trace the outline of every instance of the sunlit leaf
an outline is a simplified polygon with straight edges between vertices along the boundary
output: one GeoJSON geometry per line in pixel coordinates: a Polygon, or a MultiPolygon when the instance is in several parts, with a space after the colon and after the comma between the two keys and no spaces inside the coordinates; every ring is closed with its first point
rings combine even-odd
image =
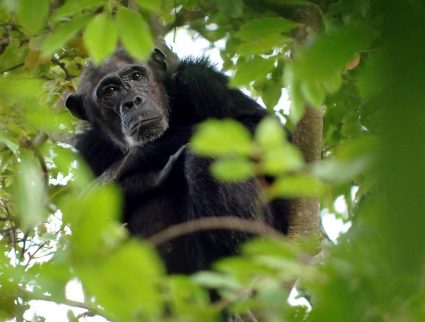
{"type": "Polygon", "coordinates": [[[151,51],[154,46],[150,30],[146,22],[140,14],[134,11],[124,8],[120,8],[117,14],[117,25],[119,30],[120,38],[124,46],[132,56],[141,59],[145,59],[149,55],[151,51]]]}
{"type": "Polygon", "coordinates": [[[44,42],[42,46],[43,54],[47,56],[52,54],[60,48],[76,35],[78,31],[82,29],[87,24],[91,17],[84,16],[75,19],[68,23],[63,24],[56,28],[52,33],[48,35],[44,42]]]}
{"type": "Polygon", "coordinates": [[[162,8],[162,1],[158,0],[135,0],[140,7],[148,10],[157,13],[161,12],[162,8]]]}
{"type": "Polygon", "coordinates": [[[324,33],[313,38],[310,44],[305,49],[300,51],[297,55],[294,66],[294,72],[305,81],[311,83],[319,82],[329,89],[335,91],[339,86],[339,84],[335,84],[335,80],[343,70],[346,63],[358,52],[367,48],[376,36],[376,34],[370,26],[365,24],[361,25],[350,25],[337,28],[331,27],[324,33]]]}
{"type": "Polygon", "coordinates": [[[159,283],[159,279],[163,274],[163,268],[155,253],[145,245],[133,241],[127,243],[111,254],[96,266],[92,264],[81,267],[79,271],[83,284],[91,294],[95,296],[99,303],[107,310],[115,314],[117,321],[134,321],[137,316],[142,320],[152,320],[147,317],[153,314],[159,314],[163,308],[160,300],[159,283]],[[125,264],[125,274],[122,274],[123,270],[123,264],[125,264]]]}
{"type": "Polygon", "coordinates": [[[238,181],[245,180],[253,176],[254,174],[253,168],[251,162],[247,159],[237,158],[239,159],[221,159],[213,163],[211,167],[211,171],[213,175],[219,179],[226,181],[238,181]]]}
{"type": "Polygon", "coordinates": [[[265,149],[272,149],[281,146],[286,140],[286,134],[284,130],[283,125],[279,122],[277,118],[267,117],[262,120],[258,126],[255,133],[255,138],[258,143],[265,149]]]}
{"type": "Polygon", "coordinates": [[[279,48],[284,46],[292,41],[292,39],[288,37],[277,34],[272,34],[270,35],[264,35],[260,38],[256,38],[246,41],[241,42],[235,46],[235,51],[240,55],[244,56],[248,56],[254,54],[262,54],[271,53],[274,48],[279,48]]]}
{"type": "Polygon", "coordinates": [[[267,74],[267,72],[271,71],[274,65],[274,59],[267,59],[257,56],[254,58],[246,62],[238,67],[237,71],[231,81],[231,84],[235,86],[247,85],[251,82],[257,79],[262,78],[267,74]]]}
{"type": "Polygon", "coordinates": [[[241,0],[234,0],[230,1],[226,0],[216,0],[218,8],[225,16],[234,18],[239,17],[242,13],[243,5],[243,1],[241,0]]]}
{"type": "Polygon", "coordinates": [[[103,14],[99,14],[91,20],[86,29],[84,36],[84,42],[91,56],[96,63],[98,63],[109,56],[115,50],[117,42],[118,36],[117,29],[115,23],[109,15],[103,14]]]}
{"type": "Polygon", "coordinates": [[[71,225],[73,231],[72,238],[75,255],[83,257],[92,256],[102,251],[105,247],[115,245],[122,237],[122,232],[119,227],[118,217],[120,206],[120,199],[117,191],[111,186],[106,186],[89,189],[79,198],[68,198],[66,202],[63,206],[64,220],[71,225]],[[76,203],[80,206],[78,208],[74,207],[76,203]]]}
{"type": "Polygon", "coordinates": [[[71,16],[84,10],[86,10],[104,5],[108,0],[67,0],[65,4],[55,11],[52,17],[53,20],[58,21],[67,16],[71,16]]]}
{"type": "Polygon", "coordinates": [[[42,220],[45,216],[44,205],[45,191],[40,167],[29,157],[25,156],[22,160],[19,167],[19,174],[16,182],[15,191],[15,197],[17,212],[22,229],[25,230],[32,228],[42,220]]]}
{"type": "Polygon", "coordinates": [[[303,175],[299,175],[295,176],[286,176],[278,178],[276,182],[272,185],[268,192],[271,197],[316,197],[322,193],[324,189],[324,185],[317,179],[311,176],[303,175]]]}
{"type": "Polygon", "coordinates": [[[298,24],[292,21],[279,17],[264,17],[250,20],[243,25],[237,33],[236,36],[242,40],[246,41],[250,41],[254,39],[260,39],[266,36],[266,37],[272,34],[280,34],[284,32],[289,31],[297,26],[298,24]]]}
{"type": "Polygon", "coordinates": [[[263,172],[272,175],[278,175],[288,171],[299,170],[304,164],[302,154],[293,146],[288,143],[268,149],[266,149],[261,157],[260,166],[263,172]]]}
{"type": "Polygon", "coordinates": [[[20,0],[18,3],[17,13],[17,17],[19,22],[23,27],[26,34],[31,35],[37,34],[44,26],[48,14],[49,6],[49,0],[20,0]]]}
{"type": "Polygon", "coordinates": [[[191,148],[198,154],[211,156],[240,155],[248,155],[251,151],[252,138],[250,132],[241,124],[233,120],[227,119],[229,120],[209,120],[199,125],[195,134],[191,141],[191,148]]]}
{"type": "Polygon", "coordinates": [[[313,106],[321,106],[326,96],[326,92],[324,87],[322,87],[319,83],[307,82],[303,82],[301,86],[301,90],[304,96],[309,103],[313,104],[313,106]]]}
{"type": "Polygon", "coordinates": [[[193,280],[197,283],[206,287],[211,288],[236,288],[242,286],[236,281],[235,281],[231,275],[227,275],[220,273],[202,271],[193,275],[193,280]]]}

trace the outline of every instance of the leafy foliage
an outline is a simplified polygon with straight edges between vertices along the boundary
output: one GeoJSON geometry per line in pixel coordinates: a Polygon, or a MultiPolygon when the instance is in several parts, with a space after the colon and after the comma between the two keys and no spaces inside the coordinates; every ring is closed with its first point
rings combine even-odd
{"type": "Polygon", "coordinates": [[[422,29],[425,24],[425,5],[422,0],[401,1],[363,0],[316,1],[238,0],[129,1],[109,0],[2,0],[0,4],[0,220],[0,320],[43,321],[42,317],[31,317],[28,312],[32,300],[56,302],[83,309],[83,314],[68,312],[69,321],[89,320],[93,314],[112,321],[218,321],[224,309],[242,318],[252,313],[261,321],[423,321],[425,317],[424,273],[425,235],[422,223],[425,210],[425,113],[422,105],[425,100],[425,63],[420,53],[425,52],[422,29]],[[289,92],[291,109],[276,111],[292,130],[303,114],[306,105],[325,108],[322,161],[306,166],[299,150],[290,141],[275,118],[266,118],[253,134],[232,120],[210,120],[200,126],[190,145],[195,152],[216,158],[211,171],[222,180],[237,181],[254,176],[275,178],[272,182],[264,182],[264,198],[287,197],[320,197],[322,211],[338,212],[335,206],[343,195],[348,210],[340,214],[341,220],[352,222],[352,228],[335,243],[326,243],[323,258],[307,265],[303,260],[313,247],[307,242],[301,246],[276,238],[260,238],[245,245],[240,256],[221,260],[208,271],[189,276],[168,276],[149,241],[131,240],[118,220],[121,198],[115,186],[91,186],[92,176],[70,146],[69,134],[74,132],[76,124],[61,106],[67,93],[73,90],[79,73],[89,57],[99,63],[120,44],[137,58],[144,59],[153,47],[153,36],[171,31],[175,27],[184,27],[212,42],[222,40],[227,45],[221,51],[224,68],[234,75],[231,85],[244,87],[263,101],[270,112],[276,108],[282,93],[289,92]],[[288,304],[287,299],[295,280],[299,280],[299,290],[311,297],[311,308],[288,304]],[[66,288],[72,280],[81,283],[84,297],[77,301],[69,301],[66,288]],[[214,289],[221,299],[212,303],[207,289],[214,289]]]}

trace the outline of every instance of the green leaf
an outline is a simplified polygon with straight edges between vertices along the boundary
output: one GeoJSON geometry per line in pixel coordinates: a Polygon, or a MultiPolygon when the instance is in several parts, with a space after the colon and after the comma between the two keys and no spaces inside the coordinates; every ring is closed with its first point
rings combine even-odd
{"type": "Polygon", "coordinates": [[[70,16],[71,16],[84,10],[86,10],[101,6],[107,3],[108,0],[67,0],[65,4],[55,11],[52,17],[53,21],[58,21],[65,17],[70,16]]]}
{"type": "Polygon", "coordinates": [[[318,82],[328,88],[334,90],[338,89],[340,84],[337,83],[338,77],[343,70],[346,63],[357,53],[362,50],[367,49],[375,37],[376,34],[372,28],[366,24],[361,25],[356,25],[331,27],[324,33],[314,37],[307,47],[299,51],[295,60],[294,67],[294,72],[304,81],[312,83],[318,82]]]}
{"type": "Polygon", "coordinates": [[[91,261],[89,265],[82,266],[78,271],[84,286],[90,294],[95,296],[99,304],[103,306],[106,310],[114,314],[116,321],[154,321],[148,316],[157,315],[163,310],[160,299],[159,280],[165,273],[160,261],[153,250],[146,245],[135,241],[130,241],[124,245],[97,264],[91,261]],[[125,266],[125,274],[122,273],[125,266]]]}
{"type": "Polygon", "coordinates": [[[247,156],[250,154],[252,145],[252,138],[250,132],[243,125],[236,121],[231,119],[223,120],[213,120],[213,119],[202,123],[197,128],[196,132],[191,141],[191,147],[193,151],[199,154],[209,156],[215,156],[238,155],[247,156]]]}
{"type": "Polygon", "coordinates": [[[21,46],[19,39],[12,38],[7,46],[4,50],[0,55],[0,70],[5,70],[21,63],[25,60],[24,59],[28,52],[28,50],[25,46],[21,46]]]}
{"type": "Polygon", "coordinates": [[[160,13],[162,10],[162,1],[158,0],[135,0],[136,2],[140,7],[156,13],[160,13]]]}
{"type": "Polygon", "coordinates": [[[111,17],[107,15],[102,13],[94,17],[88,25],[85,32],[84,37],[84,43],[95,63],[99,63],[113,53],[116,47],[118,35],[116,26],[114,22],[111,17]]]}
{"type": "Polygon", "coordinates": [[[259,38],[255,38],[248,41],[244,41],[240,43],[235,46],[235,51],[240,55],[244,56],[248,56],[254,54],[261,54],[270,53],[274,48],[281,47],[288,43],[292,41],[292,39],[288,37],[283,36],[279,34],[271,34],[269,35],[264,35],[259,38]]]}
{"type": "Polygon", "coordinates": [[[251,82],[261,78],[264,78],[267,73],[273,69],[275,60],[273,59],[267,59],[257,56],[250,60],[245,62],[239,66],[234,76],[231,81],[231,85],[236,87],[243,85],[247,85],[251,82]]]}
{"type": "Polygon", "coordinates": [[[215,321],[218,319],[207,318],[206,320],[205,311],[208,310],[213,313],[208,307],[209,301],[209,297],[207,291],[194,282],[193,278],[181,275],[172,275],[168,278],[171,295],[171,309],[174,314],[180,315],[187,317],[186,321],[200,321],[202,317],[202,321],[215,321]]]}
{"type": "Polygon", "coordinates": [[[295,124],[297,124],[304,114],[305,106],[305,101],[301,91],[301,87],[300,82],[293,70],[293,64],[288,64],[285,69],[284,78],[285,78],[285,82],[288,87],[288,92],[291,103],[289,114],[291,121],[295,124]]]}
{"type": "Polygon", "coordinates": [[[7,146],[9,150],[13,152],[15,155],[19,150],[19,144],[18,144],[14,142],[10,139],[6,137],[1,134],[0,135],[0,143],[1,143],[7,146]]]}
{"type": "Polygon", "coordinates": [[[279,17],[264,17],[266,18],[261,18],[250,20],[241,27],[235,36],[242,40],[247,41],[251,41],[254,39],[260,39],[266,36],[273,34],[280,34],[284,32],[289,31],[298,26],[298,23],[279,17]]]}
{"type": "Polygon", "coordinates": [[[300,175],[296,176],[288,176],[280,177],[270,188],[268,192],[269,196],[274,198],[279,197],[290,197],[288,198],[301,197],[308,198],[312,197],[316,197],[322,193],[324,189],[324,185],[317,179],[311,176],[305,175],[300,175]]]}
{"type": "Polygon", "coordinates": [[[326,92],[325,90],[319,83],[315,82],[311,82],[305,81],[307,82],[303,82],[301,86],[301,90],[303,94],[307,101],[311,103],[314,106],[320,106],[322,105],[324,101],[326,96],[326,92]]]}
{"type": "Polygon", "coordinates": [[[228,181],[235,182],[245,180],[253,176],[254,174],[253,168],[251,164],[248,159],[239,158],[237,159],[222,159],[214,162],[211,167],[211,171],[214,176],[224,181],[228,181]]]}
{"type": "Polygon", "coordinates": [[[216,1],[218,8],[222,13],[225,17],[227,17],[236,18],[241,16],[243,11],[243,1],[241,0],[231,0],[233,1],[225,0],[216,0],[216,1]]]}
{"type": "Polygon", "coordinates": [[[25,34],[29,36],[37,34],[44,26],[48,14],[49,6],[49,0],[20,0],[18,5],[17,12],[17,18],[20,25],[22,25],[25,34]]]}
{"type": "Polygon", "coordinates": [[[10,14],[6,8],[4,6],[0,5],[0,22],[4,23],[5,22],[9,20],[10,18],[10,14]]]}
{"type": "Polygon", "coordinates": [[[263,149],[272,149],[281,146],[286,140],[286,135],[283,126],[276,117],[267,117],[262,120],[258,126],[255,133],[255,138],[257,142],[261,145],[263,149]]]}
{"type": "Polygon", "coordinates": [[[91,17],[86,16],[80,17],[75,19],[68,23],[63,24],[58,27],[50,34],[48,36],[43,43],[42,47],[43,55],[48,56],[55,52],[63,46],[71,39],[87,24],[91,17]]]}
{"type": "Polygon", "coordinates": [[[293,146],[288,143],[279,146],[267,149],[263,154],[261,158],[260,166],[263,172],[267,174],[276,176],[282,174],[286,172],[300,169],[303,165],[303,158],[301,153],[293,146]]]}
{"type": "Polygon", "coordinates": [[[197,283],[205,287],[210,288],[226,288],[233,289],[237,288],[241,286],[230,274],[226,274],[214,272],[202,271],[193,275],[193,280],[197,283]]]}
{"type": "Polygon", "coordinates": [[[151,51],[154,46],[150,30],[147,24],[140,14],[134,11],[124,8],[120,8],[117,14],[117,23],[121,39],[124,46],[128,51],[131,55],[142,60],[147,58],[151,51]]]}
{"type": "Polygon", "coordinates": [[[25,231],[32,228],[42,220],[45,216],[44,206],[45,196],[45,192],[43,180],[40,170],[40,167],[28,156],[23,156],[22,160],[19,166],[18,176],[15,185],[14,193],[17,211],[17,214],[21,228],[25,231]]]}
{"type": "Polygon", "coordinates": [[[68,198],[62,207],[64,216],[64,221],[70,225],[73,232],[72,237],[74,256],[85,258],[93,256],[105,250],[106,246],[112,246],[118,242],[122,237],[122,232],[119,225],[118,218],[120,206],[120,200],[118,192],[112,185],[89,188],[80,198],[68,198]],[[74,206],[78,203],[78,207],[74,206]]]}
{"type": "Polygon", "coordinates": [[[273,109],[278,103],[282,93],[282,86],[283,88],[282,80],[276,81],[274,81],[266,80],[266,83],[264,87],[260,92],[261,98],[262,98],[264,103],[269,111],[273,111],[273,109]]]}

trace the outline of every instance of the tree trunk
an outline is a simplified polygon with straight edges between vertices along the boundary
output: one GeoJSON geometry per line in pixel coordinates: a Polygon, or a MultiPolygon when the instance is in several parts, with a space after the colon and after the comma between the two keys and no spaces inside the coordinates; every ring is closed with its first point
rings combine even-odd
{"type": "MultiPolygon", "coordinates": [[[[300,149],[304,156],[305,162],[310,163],[319,160],[321,156],[321,152],[323,125],[323,114],[321,109],[308,106],[303,117],[297,125],[293,137],[294,144],[300,149]]],[[[295,239],[303,239],[309,236],[320,236],[319,205],[317,198],[298,198],[290,201],[290,210],[288,236],[295,239]]]]}
{"type": "MultiPolygon", "coordinates": [[[[321,107],[306,106],[304,115],[296,127],[293,137],[294,144],[298,147],[303,154],[306,162],[311,163],[320,160],[321,156],[322,139],[323,131],[323,111],[321,107]]],[[[290,238],[300,241],[310,237],[320,239],[319,203],[317,198],[300,198],[291,200],[290,208],[288,234],[290,238]]],[[[319,31],[321,27],[321,16],[316,7],[302,7],[294,11],[294,20],[301,22],[303,26],[295,31],[294,36],[296,40],[292,57],[296,56],[296,47],[303,45],[308,37],[309,33],[315,33],[319,31]]]]}

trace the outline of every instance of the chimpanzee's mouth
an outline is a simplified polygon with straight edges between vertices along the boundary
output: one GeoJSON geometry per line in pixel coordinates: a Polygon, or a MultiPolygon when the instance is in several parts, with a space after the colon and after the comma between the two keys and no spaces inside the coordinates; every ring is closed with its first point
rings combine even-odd
{"type": "Polygon", "coordinates": [[[146,118],[141,118],[131,126],[129,131],[129,135],[133,135],[136,132],[143,127],[147,125],[158,121],[162,119],[162,116],[154,116],[156,117],[146,118]]]}

